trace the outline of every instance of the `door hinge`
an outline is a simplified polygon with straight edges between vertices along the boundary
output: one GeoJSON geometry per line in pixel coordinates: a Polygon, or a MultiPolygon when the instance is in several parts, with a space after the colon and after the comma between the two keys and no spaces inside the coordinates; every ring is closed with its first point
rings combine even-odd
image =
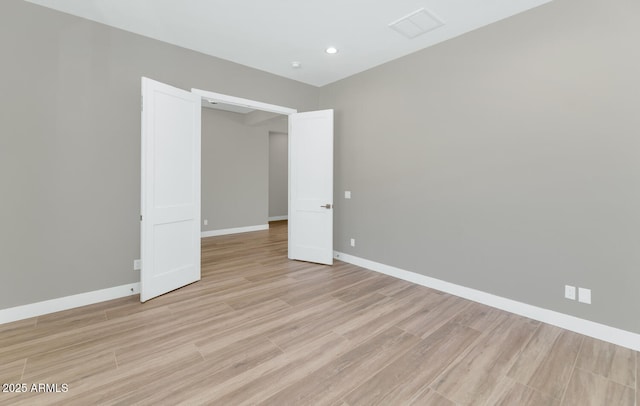
{"type": "Polygon", "coordinates": [[[140,217],[140,221],[143,221],[143,217],[141,213],[140,217]]]}
{"type": "Polygon", "coordinates": [[[144,111],[144,97],[145,96],[141,95],[141,111],[144,111]]]}

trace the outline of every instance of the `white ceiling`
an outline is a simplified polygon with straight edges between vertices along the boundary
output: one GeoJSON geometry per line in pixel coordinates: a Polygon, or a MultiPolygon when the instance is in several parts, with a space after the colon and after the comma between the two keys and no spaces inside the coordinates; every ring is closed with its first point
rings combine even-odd
{"type": "Polygon", "coordinates": [[[313,85],[322,86],[454,37],[545,3],[552,0],[252,0],[25,0],[31,2],[166,42],[313,85]],[[411,39],[406,38],[388,26],[392,22],[421,8],[425,8],[442,21],[445,25],[411,39]],[[340,50],[336,55],[328,55],[323,51],[329,46],[334,46],[340,50]],[[294,61],[301,62],[301,68],[293,69],[290,64],[294,61]]]}

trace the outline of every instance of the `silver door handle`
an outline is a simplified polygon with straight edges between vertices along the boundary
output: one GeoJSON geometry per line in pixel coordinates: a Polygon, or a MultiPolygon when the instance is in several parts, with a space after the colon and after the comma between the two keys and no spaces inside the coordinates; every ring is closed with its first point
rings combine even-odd
{"type": "Polygon", "coordinates": [[[330,209],[331,209],[332,205],[330,204],[327,204],[319,207],[323,208],[330,209]]]}

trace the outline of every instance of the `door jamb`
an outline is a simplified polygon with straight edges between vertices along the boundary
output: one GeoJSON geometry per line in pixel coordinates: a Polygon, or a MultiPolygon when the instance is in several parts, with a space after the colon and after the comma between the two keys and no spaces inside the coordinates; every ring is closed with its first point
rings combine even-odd
{"type": "MultiPolygon", "coordinates": [[[[192,88],[191,92],[199,95],[210,102],[222,103],[237,106],[245,107],[258,110],[286,115],[288,116],[297,113],[296,109],[260,102],[228,95],[192,88]]],[[[290,205],[291,193],[291,187],[290,176],[288,176],[288,200],[290,205]]],[[[287,240],[289,240],[291,236],[291,232],[289,227],[287,240]]],[[[290,165],[291,157],[289,152],[289,163],[290,165]]]]}
{"type": "Polygon", "coordinates": [[[286,115],[289,115],[297,113],[296,109],[255,101],[208,91],[192,88],[190,92],[197,94],[211,102],[214,102],[232,105],[245,107],[258,110],[286,115]]]}

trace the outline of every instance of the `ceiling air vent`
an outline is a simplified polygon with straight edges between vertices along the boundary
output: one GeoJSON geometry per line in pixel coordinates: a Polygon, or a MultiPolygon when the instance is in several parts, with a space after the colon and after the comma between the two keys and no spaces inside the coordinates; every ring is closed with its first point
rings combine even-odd
{"type": "Polygon", "coordinates": [[[408,38],[411,39],[442,26],[445,24],[442,21],[424,8],[421,8],[389,24],[389,27],[408,38]]]}

